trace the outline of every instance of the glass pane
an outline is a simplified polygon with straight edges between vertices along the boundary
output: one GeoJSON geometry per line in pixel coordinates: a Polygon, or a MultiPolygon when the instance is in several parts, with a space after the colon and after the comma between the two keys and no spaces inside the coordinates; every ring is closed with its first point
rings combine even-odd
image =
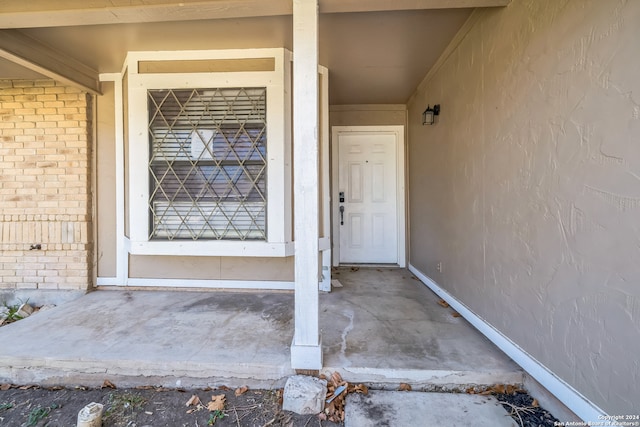
{"type": "Polygon", "coordinates": [[[266,239],[266,88],[225,88],[216,89],[152,90],[148,92],[150,153],[149,169],[150,181],[151,239],[266,239]]]}

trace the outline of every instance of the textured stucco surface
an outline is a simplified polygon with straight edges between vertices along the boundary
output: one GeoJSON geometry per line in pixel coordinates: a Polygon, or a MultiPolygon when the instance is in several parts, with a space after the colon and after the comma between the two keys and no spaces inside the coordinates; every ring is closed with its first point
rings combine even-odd
{"type": "Polygon", "coordinates": [[[115,93],[114,82],[102,82],[103,95],[96,97],[97,122],[96,127],[96,176],[96,207],[95,211],[97,228],[96,246],[97,250],[96,258],[97,277],[116,277],[116,251],[117,242],[116,223],[116,187],[115,108],[115,93]]]}
{"type": "Polygon", "coordinates": [[[439,69],[425,80],[409,103],[409,152],[411,263],[433,279],[583,395],[610,414],[637,413],[640,396],[640,263],[640,54],[640,2],[616,0],[514,0],[507,8],[478,11],[477,21],[439,69]],[[442,111],[436,126],[420,126],[421,114],[427,103],[441,103],[442,111]],[[443,262],[442,272],[437,272],[436,263],[443,262]]]}
{"type": "Polygon", "coordinates": [[[365,126],[388,125],[406,125],[406,107],[403,105],[375,105],[367,104],[365,105],[330,105],[330,126],[365,126]]]}

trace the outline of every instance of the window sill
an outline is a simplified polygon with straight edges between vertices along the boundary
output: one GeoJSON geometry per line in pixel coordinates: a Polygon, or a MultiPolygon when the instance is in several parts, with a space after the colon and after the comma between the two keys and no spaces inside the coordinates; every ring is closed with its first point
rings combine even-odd
{"type": "Polygon", "coordinates": [[[231,257],[235,256],[244,257],[285,257],[294,255],[294,242],[282,243],[272,243],[259,241],[145,241],[143,242],[131,241],[129,253],[136,255],[161,255],[184,256],[220,256],[231,257]]]}

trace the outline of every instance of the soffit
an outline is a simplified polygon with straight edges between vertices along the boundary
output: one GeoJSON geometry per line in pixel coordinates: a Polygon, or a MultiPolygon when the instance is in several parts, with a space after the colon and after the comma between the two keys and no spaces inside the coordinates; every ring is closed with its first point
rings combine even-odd
{"type": "MultiPolygon", "coordinates": [[[[293,2],[288,0],[97,0],[3,0],[0,9],[0,28],[32,28],[50,26],[71,26],[105,24],[154,22],[188,20],[217,19],[266,16],[291,15],[293,2]]],[[[326,0],[317,0],[320,13],[370,12],[377,11],[466,8],[505,6],[512,0],[326,0]]]]}
{"type": "MultiPolygon", "coordinates": [[[[468,17],[472,9],[449,9],[320,14],[320,62],[330,69],[330,104],[405,103],[421,80],[468,17]]],[[[20,30],[25,34],[42,42],[100,72],[120,72],[127,51],[144,50],[219,49],[282,47],[292,49],[292,16],[270,16],[266,17],[127,24],[92,25],[68,27],[28,28],[20,30]]],[[[0,78],[34,78],[30,72],[0,62],[0,78]]]]}

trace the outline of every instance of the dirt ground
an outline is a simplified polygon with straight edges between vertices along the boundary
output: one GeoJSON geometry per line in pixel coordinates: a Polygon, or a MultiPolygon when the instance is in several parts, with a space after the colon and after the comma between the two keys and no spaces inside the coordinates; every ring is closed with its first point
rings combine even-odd
{"type": "MultiPolygon", "coordinates": [[[[209,426],[230,427],[341,427],[343,423],[334,423],[315,415],[300,415],[282,410],[282,390],[251,390],[244,388],[234,390],[226,388],[189,390],[152,387],[142,387],[131,389],[118,389],[106,387],[101,389],[24,386],[0,384],[0,426],[17,427],[75,427],[79,411],[88,403],[95,402],[104,404],[103,427],[201,427],[209,426]],[[215,405],[208,407],[214,399],[219,403],[224,401],[223,410],[212,410],[215,405]]],[[[536,400],[522,390],[511,386],[497,385],[481,393],[489,392],[497,398],[520,427],[550,427],[558,424],[556,418],[538,404],[536,400]]],[[[344,399],[339,407],[344,408],[344,399]]],[[[475,393],[472,388],[467,391],[475,393]]]]}
{"type": "Polygon", "coordinates": [[[185,427],[224,426],[323,427],[338,426],[342,425],[323,420],[314,415],[300,415],[281,410],[281,390],[237,390],[223,388],[219,389],[190,390],[144,387],[133,389],[123,389],[49,388],[12,386],[9,390],[0,390],[0,426],[17,427],[76,427],[78,413],[84,406],[92,402],[104,404],[103,426],[134,427],[185,427]],[[226,401],[223,411],[209,411],[206,406],[213,396],[225,395],[226,401]],[[193,395],[197,396],[201,404],[192,404],[187,406],[193,395]]]}

